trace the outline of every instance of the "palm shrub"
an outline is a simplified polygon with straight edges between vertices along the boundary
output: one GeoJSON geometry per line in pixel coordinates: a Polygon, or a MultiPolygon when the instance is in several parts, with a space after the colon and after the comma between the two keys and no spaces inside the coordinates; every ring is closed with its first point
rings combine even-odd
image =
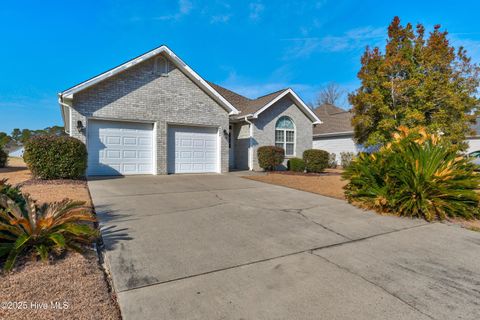
{"type": "Polygon", "coordinates": [[[16,186],[12,186],[11,184],[7,183],[8,179],[1,179],[0,182],[0,194],[2,194],[6,196],[12,200],[23,209],[25,206],[25,200],[21,192],[20,187],[16,186]]]}
{"type": "Polygon", "coordinates": [[[271,171],[276,169],[279,165],[283,163],[285,157],[285,153],[283,148],[274,146],[263,146],[258,148],[257,153],[258,161],[261,168],[267,171],[271,171]]]}
{"type": "Polygon", "coordinates": [[[71,250],[82,251],[82,245],[91,244],[98,235],[98,231],[88,224],[96,221],[95,215],[84,207],[84,202],[73,201],[67,199],[60,202],[38,206],[28,195],[23,195],[24,206],[1,192],[0,197],[0,257],[5,259],[4,270],[8,271],[12,269],[18,256],[26,252],[32,252],[37,255],[43,260],[47,260],[50,252],[59,253],[65,250],[71,250]]]}
{"type": "Polygon", "coordinates": [[[393,141],[372,154],[361,154],[351,162],[342,176],[349,181],[345,188],[345,194],[348,200],[378,211],[394,213],[404,216],[421,217],[429,221],[449,217],[480,218],[479,196],[476,190],[480,183],[480,175],[474,171],[476,167],[469,158],[463,156],[457,147],[441,139],[439,135],[427,134],[424,128],[409,129],[401,126],[393,136],[393,141]]]}

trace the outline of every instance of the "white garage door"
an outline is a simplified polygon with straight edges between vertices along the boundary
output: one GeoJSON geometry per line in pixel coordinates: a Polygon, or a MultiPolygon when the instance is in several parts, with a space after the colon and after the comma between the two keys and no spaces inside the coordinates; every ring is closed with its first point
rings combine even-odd
{"type": "Polygon", "coordinates": [[[169,126],[168,133],[168,173],[194,173],[219,172],[218,157],[218,128],[177,126],[169,126]]]}
{"type": "Polygon", "coordinates": [[[154,167],[153,163],[154,159],[153,150],[153,124],[90,120],[88,123],[88,166],[87,173],[89,176],[98,175],[119,175],[142,174],[153,174],[154,167]]]}

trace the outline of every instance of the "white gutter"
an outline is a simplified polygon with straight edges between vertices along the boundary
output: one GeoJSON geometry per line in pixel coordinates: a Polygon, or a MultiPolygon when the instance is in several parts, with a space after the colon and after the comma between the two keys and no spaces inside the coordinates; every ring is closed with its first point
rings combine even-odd
{"type": "Polygon", "coordinates": [[[354,133],[354,131],[346,131],[342,132],[336,132],[320,134],[314,134],[313,137],[314,138],[330,137],[335,136],[344,136],[353,135],[354,133]]]}
{"type": "Polygon", "coordinates": [[[69,110],[70,112],[70,106],[66,104],[62,101],[63,99],[63,95],[59,94],[58,102],[61,107],[62,110],[61,111],[64,124],[64,132],[70,135],[70,130],[67,130],[67,120],[69,129],[72,129],[70,128],[71,124],[70,119],[65,119],[65,110],[69,110]]]}
{"type": "Polygon", "coordinates": [[[248,115],[244,117],[245,121],[245,122],[249,124],[249,138],[248,157],[248,162],[249,170],[252,171],[253,171],[253,124],[252,122],[248,120],[248,115]]]}

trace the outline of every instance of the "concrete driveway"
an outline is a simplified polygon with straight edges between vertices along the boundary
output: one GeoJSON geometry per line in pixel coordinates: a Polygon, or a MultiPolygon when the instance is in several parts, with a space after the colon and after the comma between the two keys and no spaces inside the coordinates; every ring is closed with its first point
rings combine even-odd
{"type": "Polygon", "coordinates": [[[124,319],[419,319],[478,319],[480,315],[480,234],[453,226],[437,223],[427,224],[423,221],[381,216],[354,208],[342,201],[291,189],[248,180],[230,174],[222,175],[138,176],[88,181],[89,187],[101,224],[106,251],[106,262],[111,273],[124,319]]]}

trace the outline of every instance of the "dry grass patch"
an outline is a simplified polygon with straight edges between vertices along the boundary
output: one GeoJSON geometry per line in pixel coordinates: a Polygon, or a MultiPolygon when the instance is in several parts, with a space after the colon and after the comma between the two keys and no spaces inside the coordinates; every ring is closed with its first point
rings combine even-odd
{"type": "Polygon", "coordinates": [[[0,179],[4,179],[4,178],[8,179],[10,184],[18,184],[26,181],[32,178],[32,176],[30,172],[21,158],[9,158],[7,163],[7,167],[3,168],[0,168],[0,179]]]}
{"type": "Polygon", "coordinates": [[[335,169],[327,169],[323,174],[309,174],[286,172],[274,172],[259,176],[246,176],[245,178],[257,181],[288,187],[295,189],[314,193],[338,199],[345,199],[343,187],[346,185],[346,181],[341,180],[341,170],[335,169]]]}
{"type": "MultiPolygon", "coordinates": [[[[73,252],[67,252],[59,259],[51,260],[47,263],[32,261],[26,258],[20,259],[15,268],[12,272],[1,275],[0,291],[0,302],[12,301],[26,301],[28,308],[23,310],[5,310],[0,308],[0,319],[120,319],[120,314],[114,295],[110,290],[103,271],[100,266],[96,255],[93,251],[83,255],[73,252]],[[63,310],[51,308],[50,302],[68,303],[68,308],[63,310]],[[47,309],[36,309],[31,307],[31,302],[46,303],[47,309]]],[[[8,163],[8,167],[0,169],[0,179],[7,178],[9,183],[22,185],[22,191],[28,193],[40,203],[59,201],[65,198],[87,202],[87,205],[92,206],[86,182],[82,181],[63,180],[45,181],[32,180],[31,174],[20,159],[14,159],[8,163]]]]}

